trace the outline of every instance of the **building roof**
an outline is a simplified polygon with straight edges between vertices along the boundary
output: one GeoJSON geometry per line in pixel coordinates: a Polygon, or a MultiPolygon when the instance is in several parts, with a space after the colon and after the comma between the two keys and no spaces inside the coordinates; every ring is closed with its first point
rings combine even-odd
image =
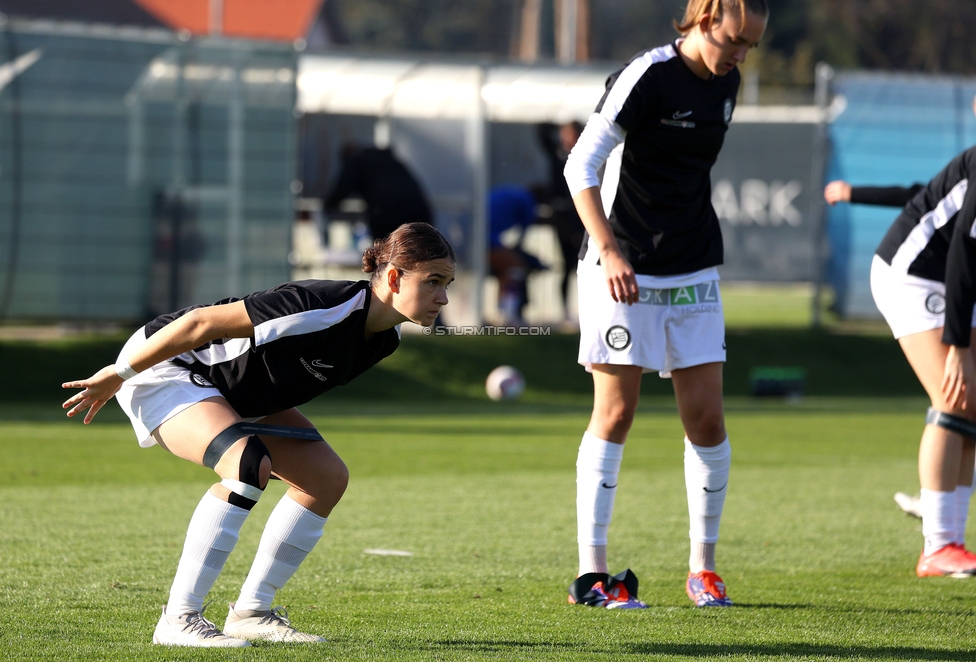
{"type": "Polygon", "coordinates": [[[302,112],[429,118],[463,118],[479,112],[478,105],[482,101],[486,120],[503,122],[564,122],[574,120],[585,121],[603,94],[606,77],[612,70],[612,66],[563,66],[461,63],[401,58],[379,58],[337,54],[302,56],[299,61],[297,106],[302,112]]]}
{"type": "MultiPolygon", "coordinates": [[[[223,26],[218,32],[226,36],[243,37],[289,41],[305,37],[318,13],[323,0],[222,0],[218,4],[222,9],[223,26]]],[[[134,0],[141,6],[175,29],[184,29],[194,34],[211,34],[211,14],[212,0],[134,0]]]]}
{"type": "MultiPolygon", "coordinates": [[[[615,63],[591,63],[584,65],[485,63],[399,57],[376,57],[337,52],[322,54],[305,54],[298,59],[297,106],[301,112],[438,119],[459,119],[482,114],[488,121],[522,123],[586,121],[604,93],[606,79],[619,64],[615,63]]],[[[741,104],[735,108],[734,122],[815,124],[823,120],[830,121],[843,111],[843,100],[837,100],[825,111],[813,106],[764,106],[741,104]]]]}
{"type": "Polygon", "coordinates": [[[0,0],[0,11],[11,16],[24,18],[145,27],[164,27],[175,31],[186,30],[195,35],[220,34],[224,36],[289,41],[306,37],[324,0],[172,0],[0,0]],[[219,30],[211,30],[211,11],[218,7],[217,17],[222,23],[219,30]]]}

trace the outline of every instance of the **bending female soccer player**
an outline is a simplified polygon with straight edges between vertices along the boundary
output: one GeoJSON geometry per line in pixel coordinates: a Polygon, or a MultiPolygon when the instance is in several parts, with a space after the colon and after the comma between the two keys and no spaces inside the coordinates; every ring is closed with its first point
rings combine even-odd
{"type": "Polygon", "coordinates": [[[972,489],[976,436],[976,363],[970,349],[976,324],[976,186],[969,185],[976,172],[976,147],[959,154],[908,203],[888,231],[874,255],[871,272],[871,287],[874,300],[931,400],[919,452],[920,501],[924,546],[915,571],[920,577],[937,575],[976,576],[976,556],[964,548],[964,537],[972,489]]]}
{"type": "Polygon", "coordinates": [[[686,591],[697,606],[726,606],[732,604],[715,569],[715,547],[728,484],[731,453],[724,421],[722,378],[726,351],[717,266],[723,262],[723,248],[718,219],[710,201],[710,173],[731,120],[740,78],[737,66],[764,35],[769,12],[765,0],[689,0],[683,21],[675,26],[682,36],[672,44],[641,53],[608,80],[607,90],[566,162],[565,175],[587,233],[578,269],[581,342],[578,360],[593,373],[594,409],[577,458],[579,577],[570,587],[570,602],[611,608],[644,607],[635,597],[636,579],[630,572],[610,578],[607,560],[607,539],[624,445],[635,416],[643,372],[655,371],[672,382],[683,427],[691,548],[686,591]],[[605,165],[602,184],[597,171],[605,165]]]}
{"type": "Polygon", "coordinates": [[[275,593],[292,576],[321,536],[325,522],[347,486],[348,474],[345,464],[295,407],[358,376],[396,350],[402,321],[430,327],[448,300],[446,289],[455,275],[455,255],[448,241],[429,224],[413,223],[399,227],[387,238],[378,240],[363,254],[363,270],[371,275],[370,281],[300,281],[208,306],[190,308],[156,318],[129,338],[116,363],[104,368],[88,379],[64,383],[63,387],[84,389],[63,403],[69,417],[86,411],[86,424],[113,395],[130,418],[141,447],[158,444],[180,458],[212,468],[221,479],[203,497],[191,519],[176,575],[153,637],[153,643],[179,646],[248,647],[248,640],[319,642],[322,638],[294,630],[281,609],[271,607],[275,593]],[[272,475],[289,485],[266,524],[255,559],[236,602],[231,604],[223,632],[203,616],[204,601],[236,543],[241,526],[272,475]]]}
{"type": "MultiPolygon", "coordinates": [[[[910,187],[891,186],[879,187],[853,186],[844,180],[836,180],[825,185],[824,198],[832,206],[838,203],[864,204],[886,206],[903,207],[920,191],[926,187],[922,184],[916,182],[910,187]]],[[[922,518],[921,498],[900,491],[895,493],[894,500],[902,511],[917,518],[922,518]]],[[[965,499],[965,512],[968,513],[969,499],[973,486],[966,492],[961,485],[957,490],[957,497],[962,508],[962,499],[965,499]]],[[[972,112],[976,115],[976,96],[972,102],[972,112]]],[[[963,540],[959,539],[959,544],[963,544],[963,540]]],[[[964,534],[964,526],[960,536],[964,534]]]]}

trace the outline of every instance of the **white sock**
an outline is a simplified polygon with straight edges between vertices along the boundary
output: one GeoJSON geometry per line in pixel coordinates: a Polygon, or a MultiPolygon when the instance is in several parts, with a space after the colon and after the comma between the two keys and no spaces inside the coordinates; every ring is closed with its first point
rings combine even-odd
{"type": "Polygon", "coordinates": [[[972,486],[957,486],[953,493],[955,497],[955,531],[956,535],[955,542],[961,545],[965,546],[965,535],[972,492],[972,486]]]}
{"type": "Polygon", "coordinates": [[[715,571],[715,553],[716,543],[705,543],[692,541],[689,562],[689,568],[691,572],[697,573],[703,570],[715,571]]]}
{"type": "Polygon", "coordinates": [[[607,545],[589,545],[579,544],[579,575],[592,572],[601,572],[609,574],[607,559],[607,545]]]}
{"type": "Polygon", "coordinates": [[[286,494],[275,507],[265,527],[254,562],[242,587],[240,595],[234,607],[236,611],[249,610],[266,611],[270,609],[275,593],[290,579],[321,537],[327,518],[321,517],[297,503],[286,494]]]}
{"type": "Polygon", "coordinates": [[[923,523],[922,527],[924,539],[924,554],[928,555],[954,542],[956,538],[956,501],[955,492],[944,492],[922,488],[920,502],[923,523]]]}
{"type": "Polygon", "coordinates": [[[689,561],[690,570],[696,572],[705,569],[714,570],[714,546],[709,557],[707,548],[697,547],[699,543],[713,544],[717,542],[721,517],[727,492],[731,459],[731,448],[728,438],[715,447],[703,447],[692,444],[689,439],[685,438],[684,466],[690,525],[689,536],[692,543],[692,551],[689,561]],[[710,563],[710,568],[703,566],[704,563],[710,563]]]}
{"type": "Polygon", "coordinates": [[[189,523],[183,550],[171,589],[166,611],[169,616],[178,616],[190,612],[202,611],[204,600],[220,573],[226,560],[237,542],[239,533],[249,511],[223,501],[208,491],[200,501],[189,523]]]}
{"type": "Polygon", "coordinates": [[[623,445],[600,439],[587,432],[583,436],[578,454],[577,467],[577,507],[579,562],[579,575],[594,572],[608,573],[606,552],[608,529],[611,520],[623,449],[623,445]]]}

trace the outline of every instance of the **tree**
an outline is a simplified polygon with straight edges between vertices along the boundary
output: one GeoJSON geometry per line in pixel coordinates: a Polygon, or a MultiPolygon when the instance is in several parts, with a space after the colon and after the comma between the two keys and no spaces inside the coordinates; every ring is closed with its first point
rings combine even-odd
{"type": "MultiPolygon", "coordinates": [[[[976,74],[976,41],[969,33],[976,24],[976,0],[769,0],[771,15],[764,43],[749,59],[744,68],[757,71],[763,84],[812,86],[814,64],[820,60],[840,69],[873,69],[955,74],[976,74]]],[[[486,55],[506,60],[513,52],[523,0],[326,0],[333,10],[331,21],[338,20],[351,48],[386,52],[429,52],[486,55]]],[[[591,30],[591,59],[621,63],[644,49],[666,43],[677,37],[671,22],[683,13],[685,0],[590,0],[591,30]]],[[[543,0],[542,41],[551,43],[540,52],[551,57],[553,0],[543,0]]]]}
{"type": "Polygon", "coordinates": [[[859,68],[937,73],[976,74],[976,40],[972,39],[971,30],[976,24],[976,2],[970,0],[843,0],[823,0],[810,3],[812,24],[818,48],[817,53],[826,61],[859,68]]]}

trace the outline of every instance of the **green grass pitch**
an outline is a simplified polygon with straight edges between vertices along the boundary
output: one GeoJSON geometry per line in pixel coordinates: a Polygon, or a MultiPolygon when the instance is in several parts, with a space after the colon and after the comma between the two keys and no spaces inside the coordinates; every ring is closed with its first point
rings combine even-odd
{"type": "MultiPolygon", "coordinates": [[[[897,510],[890,496],[916,487],[915,458],[925,401],[919,399],[811,398],[796,404],[730,398],[727,421],[733,444],[733,470],[717,559],[736,607],[720,610],[694,609],[684,594],[687,519],[681,465],[681,432],[669,398],[647,397],[626,450],[611,537],[610,559],[613,570],[634,569],[649,610],[619,613],[567,605],[565,589],[576,571],[574,462],[588,410],[577,404],[433,402],[374,408],[323,399],[307,410],[352,470],[349,490],[327,525],[324,538],[279,598],[299,628],[324,635],[329,642],[312,648],[265,644],[234,652],[169,649],[150,645],[151,634],[177,563],[186,523],[212,475],[156,449],[139,450],[113,404],[93,426],[57,420],[58,412],[26,405],[0,407],[0,660],[478,660],[755,659],[972,660],[976,654],[976,579],[917,579],[912,571],[921,545],[920,525],[897,510]],[[410,550],[411,558],[364,555],[369,548],[410,550]]],[[[221,624],[256,548],[261,526],[283,489],[275,482],[251,515],[214,591],[208,615],[221,624]]]]}
{"type": "MultiPolygon", "coordinates": [[[[915,456],[926,402],[895,342],[877,325],[851,333],[808,329],[809,296],[754,287],[725,290],[730,349],[724,377],[734,464],[717,560],[736,606],[725,610],[695,610],[683,592],[687,558],[687,518],[681,467],[681,435],[667,381],[646,377],[642,407],[626,451],[611,536],[610,562],[614,570],[634,569],[650,610],[615,613],[566,605],[566,587],[576,573],[574,463],[591,396],[589,378],[575,363],[576,338],[406,338],[398,353],[352,384],[304,408],[349,464],[350,488],[328,523],[321,543],[279,597],[298,627],[327,637],[325,645],[298,648],[266,644],[239,652],[156,648],[149,641],[175,569],[189,517],[213,475],[156,449],[139,450],[117,407],[110,404],[91,427],[62,419],[60,381],[87,375],[113,359],[125,336],[44,342],[0,341],[0,361],[15,378],[0,381],[0,660],[557,660],[660,659],[822,660],[971,660],[976,658],[976,580],[916,579],[913,570],[921,545],[920,524],[897,510],[890,496],[917,487],[915,456]],[[758,401],[748,396],[752,366],[804,367],[807,397],[800,403],[758,401]],[[516,364],[526,375],[529,387],[519,404],[488,403],[481,383],[498,363],[516,364]],[[370,548],[410,550],[412,557],[367,556],[370,548]]],[[[261,527],[283,488],[274,482],[256,508],[213,593],[209,615],[220,625],[253,557],[261,527]]]]}

